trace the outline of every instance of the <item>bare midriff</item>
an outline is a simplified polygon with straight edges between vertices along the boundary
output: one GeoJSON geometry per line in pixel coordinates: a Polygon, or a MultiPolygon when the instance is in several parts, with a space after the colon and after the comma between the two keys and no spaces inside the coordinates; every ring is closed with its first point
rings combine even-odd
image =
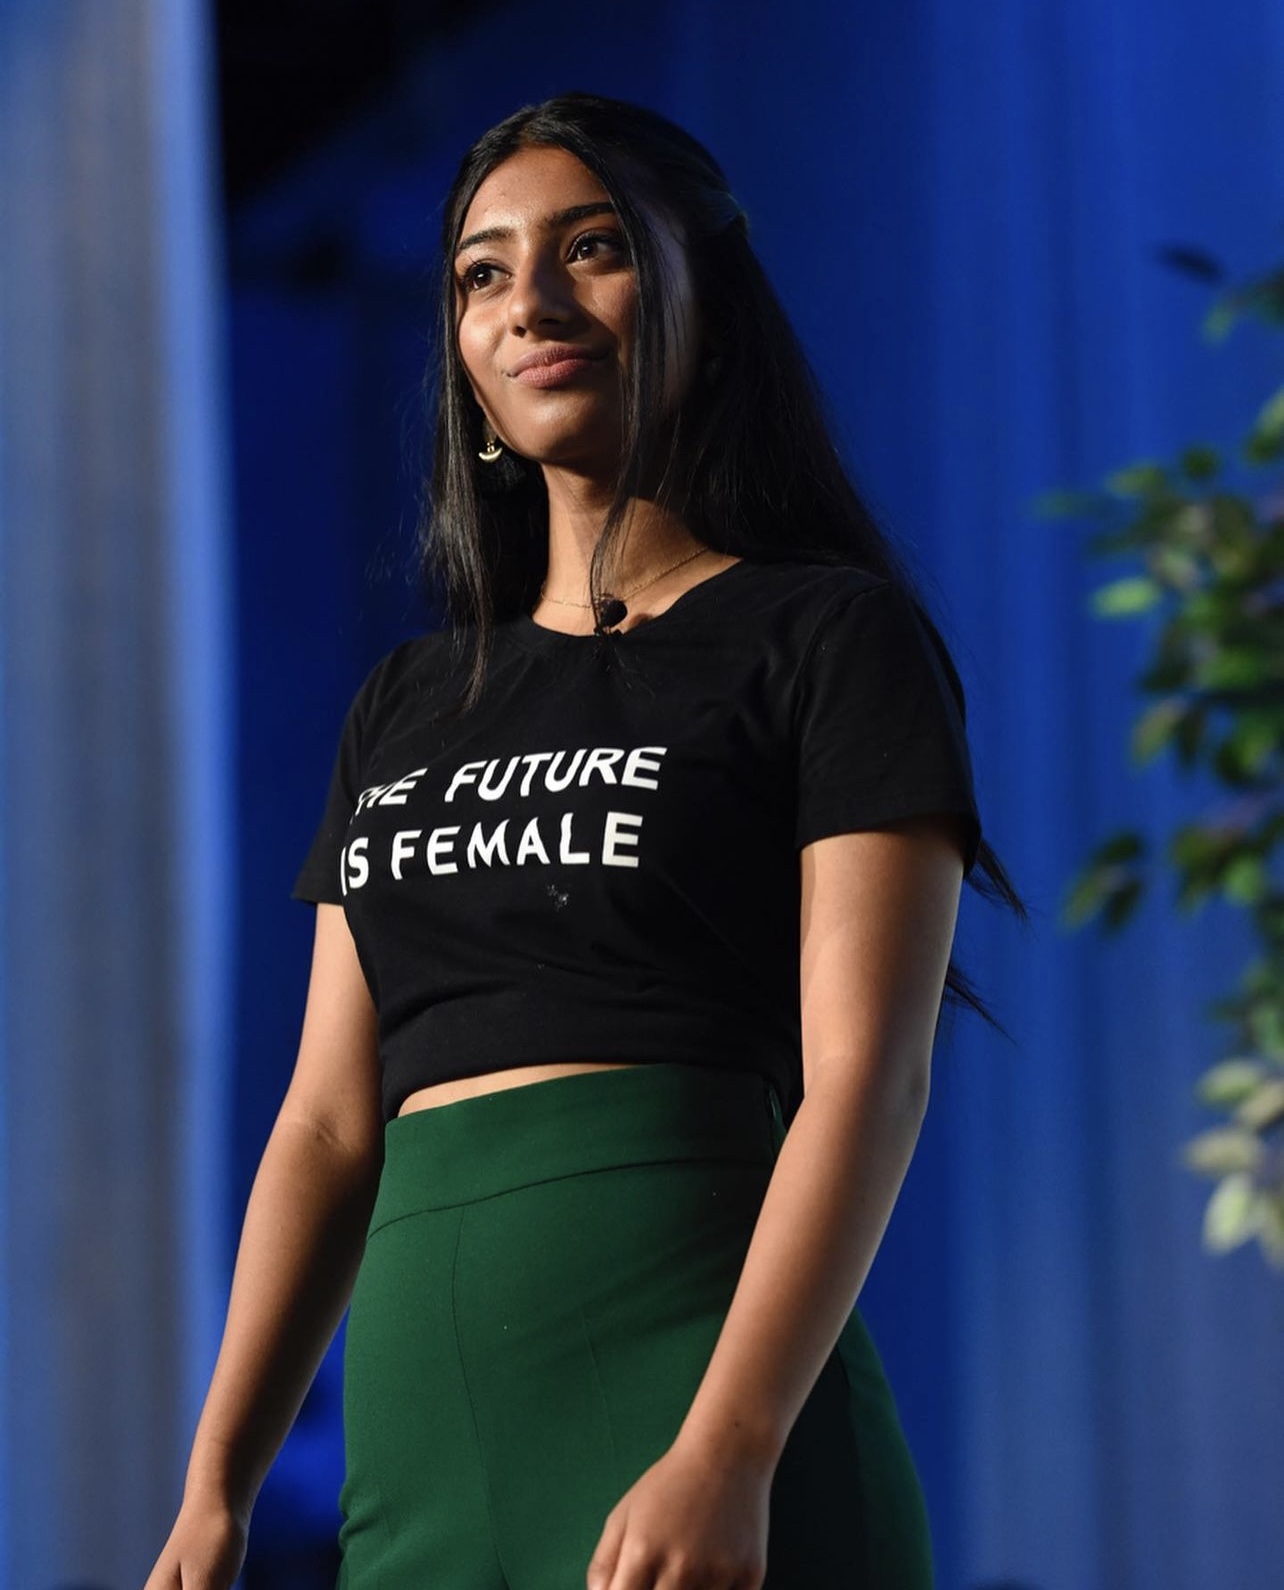
{"type": "Polygon", "coordinates": [[[550,1063],[506,1069],[477,1076],[455,1079],[417,1090],[406,1098],[398,1112],[399,1116],[503,1090],[583,1072],[620,1068],[633,1062],[599,1062],[575,1061],[550,1063]]]}

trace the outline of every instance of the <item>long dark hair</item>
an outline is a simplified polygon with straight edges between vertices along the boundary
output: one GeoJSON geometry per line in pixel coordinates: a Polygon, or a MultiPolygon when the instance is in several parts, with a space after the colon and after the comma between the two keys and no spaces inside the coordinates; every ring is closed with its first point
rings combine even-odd
{"type": "MultiPolygon", "coordinates": [[[[653,110],[602,97],[574,92],[519,110],[486,133],[465,155],[444,206],[438,352],[425,384],[435,415],[431,467],[419,524],[423,576],[461,648],[472,647],[463,711],[481,695],[495,621],[533,608],[547,564],[547,502],[541,470],[507,452],[501,466],[477,462],[484,422],[457,349],[454,262],[465,216],[481,183],[502,162],[526,147],[564,148],[597,176],[612,201],[638,280],[634,351],[624,393],[622,449],[614,496],[590,566],[590,600],[600,600],[631,500],[642,493],[674,511],[694,537],[713,549],[753,561],[794,560],[855,566],[897,583],[917,604],[962,697],[954,667],[904,563],[853,486],[835,448],[817,384],[801,346],[749,242],[747,221],[719,165],[698,141],[653,110]],[[675,224],[685,248],[699,315],[705,358],[672,420],[659,427],[646,418],[661,412],[666,372],[666,274],[649,211],[675,224]]],[[[995,852],[983,839],[969,883],[1025,917],[1025,908],[995,852]]],[[[951,963],[945,984],[948,995],[998,1025],[966,977],[951,963]]]]}

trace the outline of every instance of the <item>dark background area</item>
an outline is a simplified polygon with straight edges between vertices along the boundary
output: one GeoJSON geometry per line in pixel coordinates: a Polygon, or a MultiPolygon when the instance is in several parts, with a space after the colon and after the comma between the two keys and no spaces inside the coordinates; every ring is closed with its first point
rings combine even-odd
{"type": "MultiPolygon", "coordinates": [[[[466,9],[436,0],[220,0],[216,6],[220,143],[226,203],[230,211],[274,180],[287,176],[292,166],[354,116],[377,111],[382,94],[408,55],[466,26],[466,9]]],[[[491,17],[502,11],[502,3],[486,8],[491,17]]]]}

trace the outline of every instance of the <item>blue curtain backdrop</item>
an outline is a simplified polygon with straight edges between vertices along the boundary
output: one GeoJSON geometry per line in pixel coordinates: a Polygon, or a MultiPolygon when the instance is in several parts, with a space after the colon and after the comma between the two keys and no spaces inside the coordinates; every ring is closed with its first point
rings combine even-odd
{"type": "MultiPolygon", "coordinates": [[[[655,105],[705,139],[728,169],[761,253],[815,361],[860,484],[915,557],[964,675],[985,825],[1034,911],[1030,934],[969,897],[960,952],[1017,1041],[1009,1046],[974,1020],[956,1020],[940,1050],[930,1121],[865,1299],[930,1493],[942,1590],[1013,1581],[1038,1590],[1269,1590],[1284,1559],[1284,1378],[1280,1373],[1284,1284],[1248,1252],[1213,1261],[1198,1246],[1204,1188],[1178,1166],[1178,1145],[1202,1124],[1190,1088],[1221,1039],[1201,1013],[1238,967],[1244,937],[1228,912],[1188,922],[1157,897],[1122,941],[1063,935],[1055,919],[1065,881],[1096,838],[1127,821],[1165,830],[1200,797],[1163,767],[1131,774],[1125,750],[1142,636],[1088,617],[1085,595],[1105,574],[1085,560],[1082,531],[1032,516],[1034,494],[1197,439],[1231,444],[1279,376],[1279,347],[1246,330],[1215,352],[1197,336],[1207,294],[1157,261],[1163,243],[1205,246],[1241,277],[1275,262],[1284,244],[1284,15],[1276,0],[1156,8],[1131,0],[994,0],[985,6],[879,0],[811,9],[674,0],[620,7],[508,3],[406,67],[379,108],[235,218],[227,325],[235,476],[239,842],[235,1027],[222,1077],[235,1118],[228,1242],[293,1058],[311,919],[287,894],[319,810],[342,710],[365,668],[423,620],[407,573],[415,480],[416,385],[425,350],[440,199],[461,148],[512,107],[566,87],[592,87],[655,105]]],[[[337,1455],[333,1356],[260,1505],[255,1546],[261,1566],[333,1530],[337,1455]]],[[[0,858],[13,856],[22,817],[7,769],[0,858]]]]}

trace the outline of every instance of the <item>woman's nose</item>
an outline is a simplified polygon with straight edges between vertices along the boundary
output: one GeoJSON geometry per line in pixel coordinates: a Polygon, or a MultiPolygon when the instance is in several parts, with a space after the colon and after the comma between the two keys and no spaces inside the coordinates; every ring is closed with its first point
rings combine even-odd
{"type": "Polygon", "coordinates": [[[520,332],[538,329],[541,324],[562,325],[573,316],[574,300],[566,273],[559,269],[558,263],[541,254],[530,257],[517,267],[507,306],[510,330],[520,332]]]}

